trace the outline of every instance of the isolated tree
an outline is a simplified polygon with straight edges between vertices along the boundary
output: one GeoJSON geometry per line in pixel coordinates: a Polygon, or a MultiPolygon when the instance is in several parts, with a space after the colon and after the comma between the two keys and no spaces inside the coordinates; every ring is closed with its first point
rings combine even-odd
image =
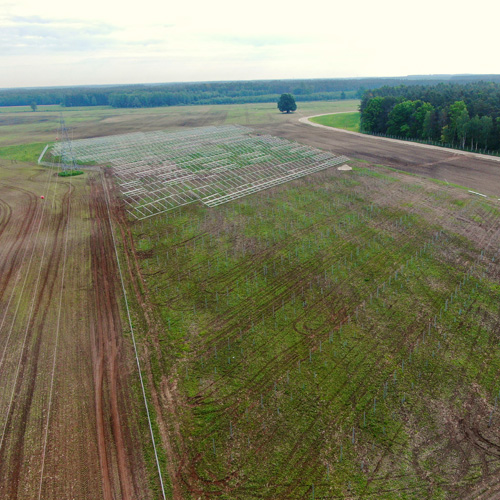
{"type": "Polygon", "coordinates": [[[30,105],[30,106],[33,112],[34,110],[34,113],[37,109],[37,106],[36,102],[33,101],[30,105]]]}
{"type": "Polygon", "coordinates": [[[277,106],[280,111],[283,112],[289,113],[294,111],[298,108],[297,107],[294,96],[293,95],[289,93],[285,93],[280,96],[277,106]]]}

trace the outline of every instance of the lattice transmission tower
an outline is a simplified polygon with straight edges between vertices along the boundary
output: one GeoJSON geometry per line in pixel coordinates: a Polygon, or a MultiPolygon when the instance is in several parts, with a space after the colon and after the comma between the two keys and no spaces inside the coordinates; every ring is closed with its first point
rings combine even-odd
{"type": "Polygon", "coordinates": [[[63,172],[69,172],[78,170],[77,164],[73,153],[72,144],[62,113],[61,112],[60,119],[60,128],[59,132],[60,150],[60,165],[63,172]]]}

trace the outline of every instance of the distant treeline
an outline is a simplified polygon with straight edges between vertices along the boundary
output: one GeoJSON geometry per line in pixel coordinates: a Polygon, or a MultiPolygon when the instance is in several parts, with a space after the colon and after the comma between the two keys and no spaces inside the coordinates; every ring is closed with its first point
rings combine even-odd
{"type": "MultiPolygon", "coordinates": [[[[428,85],[441,81],[462,81],[483,78],[479,76],[445,76],[431,77],[328,79],[300,80],[278,80],[183,83],[105,86],[67,87],[23,89],[8,89],[0,90],[0,106],[11,106],[36,104],[41,105],[59,104],[67,107],[94,106],[109,105],[118,108],[131,108],[205,104],[233,104],[267,102],[276,102],[282,93],[292,93],[297,101],[330,100],[361,97],[367,88],[376,89],[383,86],[418,85],[428,85]]],[[[489,77],[500,82],[500,75],[489,77]]]]}
{"type": "Polygon", "coordinates": [[[481,81],[463,84],[445,83],[429,86],[418,85],[410,86],[383,87],[366,91],[362,99],[360,108],[361,114],[360,120],[362,132],[384,135],[406,139],[416,139],[471,150],[487,150],[494,153],[500,151],[500,83],[481,81]]]}

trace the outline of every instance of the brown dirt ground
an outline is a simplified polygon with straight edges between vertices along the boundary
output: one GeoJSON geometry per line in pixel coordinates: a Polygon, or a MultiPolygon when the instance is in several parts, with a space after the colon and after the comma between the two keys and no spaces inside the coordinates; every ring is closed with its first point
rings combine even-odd
{"type": "Polygon", "coordinates": [[[151,499],[142,455],[141,436],[135,416],[138,412],[131,393],[131,376],[136,377],[129,343],[122,334],[116,268],[104,195],[100,182],[88,174],[70,181],[52,178],[49,188],[47,183],[53,172],[31,166],[0,161],[0,381],[0,437],[0,499],[57,499],[68,498],[96,500],[135,499],[151,499]],[[61,294],[66,236],[67,245],[64,287],[61,294]],[[54,357],[55,363],[52,401],[50,397],[54,357]]]}
{"type": "Polygon", "coordinates": [[[280,124],[260,125],[257,130],[267,133],[306,144],[310,146],[346,155],[351,158],[363,160],[402,170],[411,173],[434,178],[451,183],[458,184],[488,195],[500,198],[500,162],[493,159],[483,158],[474,158],[439,150],[427,149],[411,143],[395,143],[384,141],[374,137],[348,134],[333,129],[329,130],[310,126],[298,121],[299,114],[292,119],[283,115],[284,121],[280,124]]]}
{"type": "MultiPolygon", "coordinates": [[[[374,137],[348,134],[332,129],[323,129],[298,122],[304,116],[300,111],[289,115],[271,112],[264,123],[250,111],[250,115],[232,122],[252,127],[258,132],[274,135],[353,158],[402,170],[411,173],[421,175],[464,186],[471,189],[500,199],[500,162],[486,157],[472,157],[444,150],[423,148],[416,144],[384,141],[374,137]]],[[[169,116],[159,115],[150,117],[146,120],[141,114],[111,117],[104,120],[91,129],[82,124],[76,135],[84,137],[125,133],[138,130],[142,131],[196,126],[219,125],[226,123],[225,113],[219,113],[212,107],[204,110],[200,115],[196,115],[196,108],[190,109],[186,108],[186,116],[176,115],[169,116]]]]}
{"type": "MultiPolygon", "coordinates": [[[[302,103],[297,112],[290,114],[280,114],[273,105],[269,103],[269,112],[262,112],[262,105],[222,106],[195,106],[152,109],[91,111],[75,113],[68,124],[71,128],[74,139],[120,134],[132,132],[236,123],[254,128],[257,132],[275,135],[350,157],[465,186],[471,189],[500,199],[500,162],[486,157],[471,157],[445,150],[433,150],[409,143],[393,143],[368,136],[358,136],[331,129],[325,129],[298,122],[300,118],[315,114],[308,103],[302,103]]],[[[18,144],[22,136],[22,142],[40,142],[53,140],[58,121],[57,113],[39,113],[35,116],[12,114],[3,114],[0,123],[0,130],[6,137],[6,144],[18,144]]],[[[324,111],[329,111],[330,103],[324,102],[324,111]]],[[[353,103],[353,111],[358,106],[353,103]]]]}

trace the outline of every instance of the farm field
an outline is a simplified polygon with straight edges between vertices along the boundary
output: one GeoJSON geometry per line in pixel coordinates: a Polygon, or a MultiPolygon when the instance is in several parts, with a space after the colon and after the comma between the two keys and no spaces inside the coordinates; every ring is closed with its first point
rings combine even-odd
{"type": "MultiPolygon", "coordinates": [[[[296,150],[307,156],[316,147],[329,158],[346,154],[353,171],[337,170],[337,164],[283,184],[215,206],[193,203],[138,221],[131,207],[140,200],[121,188],[119,161],[101,160],[110,169],[93,167],[80,177],[61,179],[52,170],[32,165],[47,143],[53,141],[59,119],[56,112],[1,112],[0,123],[0,307],[0,495],[9,498],[157,499],[433,498],[490,499],[500,495],[500,402],[500,266],[499,200],[472,195],[459,185],[499,194],[498,162],[394,144],[311,127],[298,122],[300,116],[356,110],[358,101],[330,103],[300,103],[299,114],[281,115],[273,105],[212,106],[127,110],[100,109],[63,112],[75,139],[164,130],[194,136],[205,127],[250,126],[256,142],[244,142],[249,164],[273,137],[272,147],[298,140],[296,150]],[[137,362],[146,388],[142,395],[137,362]]],[[[193,173],[215,149],[183,151],[193,173]]],[[[134,162],[152,163],[152,149],[134,162]]],[[[222,141],[232,162],[242,160],[222,141]]]]}
{"type": "MultiPolygon", "coordinates": [[[[96,137],[142,131],[142,132],[189,127],[229,124],[238,124],[252,127],[261,124],[277,124],[300,117],[324,112],[351,111],[358,110],[359,100],[347,100],[345,101],[300,103],[300,109],[293,115],[285,117],[278,112],[276,105],[272,103],[256,104],[204,106],[178,106],[158,108],[124,109],[102,108],[79,108],[75,110],[66,107],[63,112],[67,126],[71,128],[73,139],[96,137]]],[[[51,111],[23,112],[17,110],[10,112],[4,107],[0,116],[0,147],[19,144],[54,142],[54,133],[59,125],[59,112],[51,111]]]]}
{"type": "Polygon", "coordinates": [[[411,173],[441,180],[445,182],[461,185],[495,198],[500,198],[500,178],[499,173],[500,159],[496,157],[461,152],[413,143],[397,141],[348,132],[331,128],[315,127],[297,120],[291,120],[277,125],[260,125],[259,130],[263,133],[272,133],[276,136],[291,140],[296,140],[306,145],[348,156],[357,159],[391,167],[411,173]]]}
{"type": "MultiPolygon", "coordinates": [[[[330,114],[346,111],[356,112],[360,102],[356,100],[300,103],[296,113],[281,115],[274,104],[203,106],[182,106],[166,108],[131,109],[65,109],[64,116],[73,139],[99,137],[140,131],[177,130],[187,127],[232,124],[250,127],[258,132],[297,141],[302,144],[349,157],[387,166],[464,186],[500,199],[500,177],[498,173],[500,162],[497,158],[477,155],[465,155],[447,150],[427,149],[411,143],[395,143],[364,135],[359,136],[339,131],[315,127],[299,122],[300,118],[321,114],[330,114]]],[[[30,158],[35,161],[47,143],[54,141],[54,132],[59,126],[59,114],[55,111],[37,113],[23,112],[5,112],[0,115],[0,157],[21,161],[30,158]],[[11,146],[15,149],[7,153],[6,146],[11,146]]]]}
{"type": "Polygon", "coordinates": [[[133,244],[144,286],[142,299],[151,305],[161,327],[143,333],[150,359],[153,384],[164,401],[159,419],[171,441],[180,498],[212,497],[231,498],[492,498],[499,489],[500,457],[498,399],[500,387],[498,345],[500,283],[498,206],[459,189],[364,163],[351,162],[355,170],[343,173],[334,168],[210,210],[193,204],[172,213],[132,223],[133,244]]]}
{"type": "MultiPolygon", "coordinates": [[[[248,127],[225,125],[217,127],[200,127],[172,132],[155,131],[157,132],[123,134],[110,137],[73,141],[72,149],[76,160],[80,162],[103,163],[112,168],[114,178],[123,195],[122,199],[129,213],[136,218],[141,219],[199,201],[212,207],[261,190],[346,162],[348,158],[266,135],[257,135],[248,127]]],[[[56,143],[46,156],[48,159],[61,156],[61,145],[56,143]]]]}
{"type": "Polygon", "coordinates": [[[53,170],[0,160],[0,497],[11,499],[75,499],[152,498],[139,443],[144,430],[139,420],[136,400],[131,395],[137,383],[127,340],[122,334],[119,298],[115,292],[116,268],[110,244],[110,230],[99,172],[86,173],[83,177],[64,180],[53,170]]]}

